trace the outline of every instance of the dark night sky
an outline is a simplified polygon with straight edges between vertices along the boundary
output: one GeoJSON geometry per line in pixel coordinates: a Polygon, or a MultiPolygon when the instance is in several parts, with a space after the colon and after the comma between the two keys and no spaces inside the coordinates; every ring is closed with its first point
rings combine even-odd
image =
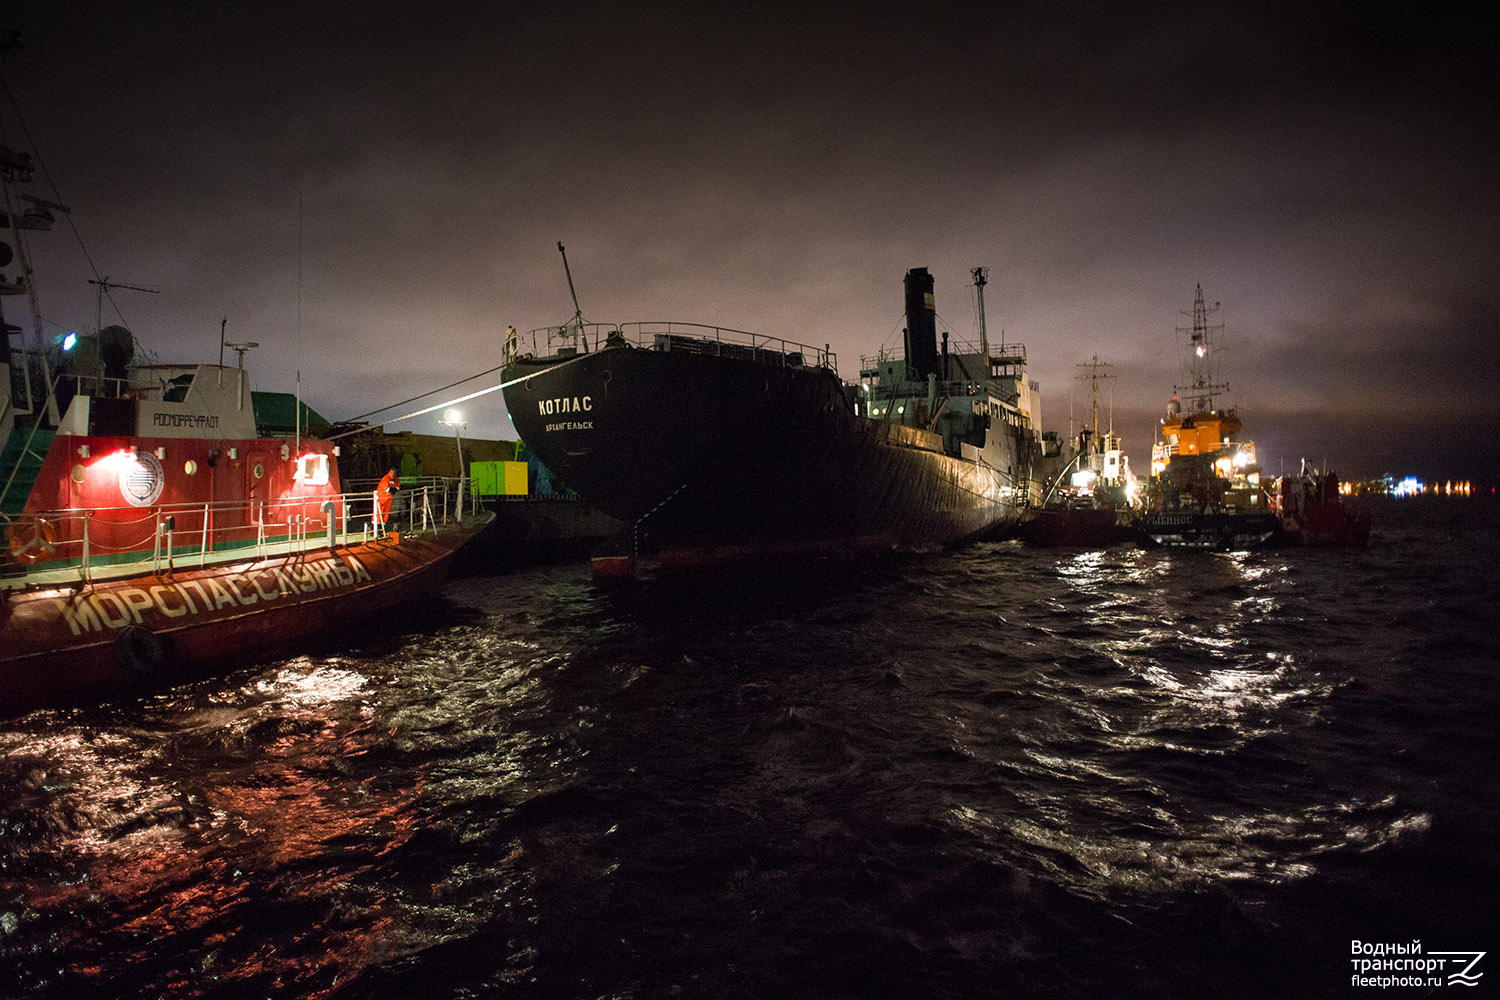
{"type": "MultiPolygon", "coordinates": [[[[977,340],[970,268],[988,266],[987,327],[1027,346],[1047,428],[1064,431],[1087,402],[1077,366],[1096,354],[1113,365],[1105,392],[1138,472],[1146,468],[1153,426],[1181,373],[1182,325],[1197,282],[1222,307],[1221,372],[1268,469],[1326,459],[1348,476],[1388,472],[1494,480],[1483,449],[1500,436],[1494,381],[1500,368],[1500,214],[1496,196],[1500,6],[1493,4],[1092,4],[910,5],[879,17],[868,10],[705,5],[688,14],[633,5],[517,5],[10,4],[0,26],[21,31],[25,48],[9,58],[5,77],[99,274],[162,293],[116,292],[120,316],[162,360],[216,360],[221,316],[231,339],[261,342],[250,358],[257,389],[289,389],[300,365],[307,400],[329,418],[349,417],[498,364],[502,330],[564,322],[573,312],[555,243],[565,242],[587,320],[678,320],[719,324],[834,348],[851,380],[861,355],[900,345],[903,272],[924,265],[935,273],[940,327],[977,340]],[[298,335],[299,198],[301,205],[301,321],[298,335]]],[[[34,241],[43,315],[56,331],[94,326],[92,276],[67,226],[34,241]]],[[[465,404],[471,434],[513,436],[499,393],[465,404]]],[[[434,414],[390,427],[442,433],[434,414]]]]}

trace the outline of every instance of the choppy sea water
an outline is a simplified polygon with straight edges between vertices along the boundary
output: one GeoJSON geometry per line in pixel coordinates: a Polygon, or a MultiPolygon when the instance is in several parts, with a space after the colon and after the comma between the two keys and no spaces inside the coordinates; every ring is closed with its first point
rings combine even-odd
{"type": "MultiPolygon", "coordinates": [[[[1473,971],[1500,982],[1497,615],[1500,515],[1488,499],[1383,505],[1369,549],[1224,555],[1029,549],[1014,544],[596,589],[579,563],[452,580],[440,598],[350,642],[112,706],[41,711],[0,724],[0,997],[654,998],[1207,997],[1390,995],[1385,987],[1352,985],[1351,941],[1491,952],[1473,971]]],[[[1401,995],[1446,995],[1447,983],[1401,995]]]]}

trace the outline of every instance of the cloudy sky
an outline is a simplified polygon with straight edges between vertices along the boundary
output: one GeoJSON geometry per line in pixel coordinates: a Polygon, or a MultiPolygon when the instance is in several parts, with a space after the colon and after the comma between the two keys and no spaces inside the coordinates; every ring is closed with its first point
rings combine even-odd
{"type": "MultiPolygon", "coordinates": [[[[289,389],[300,367],[305,398],[328,418],[347,418],[498,365],[503,330],[561,323],[573,314],[556,242],[565,242],[585,317],[594,321],[678,320],[722,325],[834,348],[845,378],[857,377],[859,356],[901,346],[902,276],[912,266],[934,272],[940,328],[977,340],[971,268],[990,268],[985,307],[990,335],[1025,344],[1043,392],[1043,426],[1065,432],[1088,398],[1077,367],[1095,355],[1112,365],[1103,393],[1138,470],[1147,464],[1153,427],[1182,376],[1183,326],[1197,283],[1220,308],[1221,375],[1271,471],[1306,457],[1353,475],[1398,472],[1492,480],[1500,351],[1500,154],[1500,6],[1455,3],[1035,4],[915,4],[904,7],[567,5],[70,3],[7,5],[0,27],[20,31],[24,48],[7,56],[4,78],[88,254],[65,225],[33,241],[43,317],[57,331],[95,325],[94,275],[160,292],[115,291],[103,322],[125,322],[163,360],[216,361],[220,331],[263,345],[249,357],[257,389],[289,389]]],[[[471,434],[513,437],[499,393],[465,404],[471,434]]],[[[442,432],[433,415],[389,427],[442,432]]],[[[23,146],[7,108],[5,142],[23,146]]]]}

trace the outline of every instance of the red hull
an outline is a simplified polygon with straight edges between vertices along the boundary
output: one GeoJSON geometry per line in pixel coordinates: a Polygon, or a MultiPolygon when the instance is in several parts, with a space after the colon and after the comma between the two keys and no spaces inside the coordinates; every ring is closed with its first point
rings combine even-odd
{"type": "Polygon", "coordinates": [[[1315,473],[1296,477],[1284,477],[1277,481],[1274,505],[1282,520],[1282,539],[1285,544],[1315,547],[1363,546],[1368,544],[1372,523],[1370,512],[1347,507],[1341,495],[1336,474],[1315,473]]]}
{"type": "Polygon", "coordinates": [[[1106,547],[1133,541],[1136,534],[1126,525],[1121,523],[1116,511],[1108,508],[1033,508],[1024,515],[1018,529],[1018,536],[1027,544],[1038,547],[1106,547]]]}
{"type": "Polygon", "coordinates": [[[312,550],[272,559],[231,563],[162,575],[146,575],[50,589],[34,588],[7,594],[0,605],[0,712],[11,714],[37,706],[102,697],[228,669],[289,648],[441,587],[456,550],[480,529],[471,527],[443,533],[312,550]]]}
{"type": "Polygon", "coordinates": [[[1288,515],[1283,518],[1285,537],[1292,544],[1314,547],[1361,547],[1368,544],[1373,521],[1367,511],[1348,511],[1341,503],[1324,506],[1311,506],[1304,511],[1301,518],[1288,515]]]}

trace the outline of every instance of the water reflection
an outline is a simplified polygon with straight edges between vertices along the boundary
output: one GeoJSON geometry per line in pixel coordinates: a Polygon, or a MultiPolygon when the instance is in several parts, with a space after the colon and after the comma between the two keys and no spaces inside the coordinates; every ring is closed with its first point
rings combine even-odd
{"type": "Polygon", "coordinates": [[[1372,850],[1426,830],[1430,814],[1397,806],[1393,798],[1345,797],[1300,763],[1299,742],[1339,689],[1284,644],[1283,621],[1297,616],[1286,604],[1286,561],[1261,553],[1202,556],[1120,549],[1057,555],[1054,566],[1060,585],[1035,605],[1048,618],[1062,609],[1073,616],[1068,626],[1046,628],[1058,665],[1030,679],[1031,707],[1012,719],[1015,739],[978,739],[968,727],[953,733],[953,743],[1006,773],[1018,808],[976,799],[951,806],[948,820],[1023,870],[1103,899],[1121,891],[1159,893],[1249,879],[1268,885],[1314,875],[1321,858],[1333,852],[1372,850]],[[1262,775],[1268,768],[1283,773],[1269,796],[1262,775]]]}
{"type": "MultiPolygon", "coordinates": [[[[1127,956],[1115,937],[1123,927],[1175,962],[1200,897],[1225,895],[1299,918],[1314,890],[1350,885],[1453,828],[1450,800],[1435,792],[1451,746],[1488,749],[1477,729],[1441,729],[1453,686],[1411,684],[1434,660],[1403,664],[1364,623],[1392,599],[1379,585],[1352,590],[1334,574],[1304,574],[1285,556],[1193,556],[1135,551],[1040,553],[1002,544],[938,556],[873,562],[784,581],[776,570],[743,578],[592,590],[584,568],[461,582],[437,621],[334,655],[305,657],[110,710],[49,713],[0,730],[0,991],[49,999],[80,995],[497,996],[669,996],[976,995],[1024,965],[1021,994],[1104,995],[1127,956]],[[1409,755],[1384,754],[1397,730],[1409,755]]],[[[1413,655],[1431,648],[1434,609],[1415,611],[1394,648],[1413,655]]],[[[1484,697],[1481,639],[1463,634],[1451,649],[1474,663],[1465,697],[1484,697]]],[[[1166,980],[1152,995],[1207,995],[1206,983],[1166,980]]],[[[1487,790],[1482,766],[1449,786],[1487,790]]],[[[1345,919],[1331,903],[1306,922],[1345,919]]],[[[1434,882],[1433,899],[1464,888],[1434,882]]]]}
{"type": "MultiPolygon", "coordinates": [[[[275,982],[310,997],[345,973],[399,947],[402,904],[381,883],[381,858],[399,850],[417,829],[427,763],[392,769],[389,758],[361,772],[361,756],[377,751],[387,742],[364,674],[343,664],[300,659],[266,672],[230,692],[204,686],[183,696],[197,701],[186,712],[148,705],[132,722],[130,710],[100,710],[111,725],[99,727],[89,712],[79,711],[71,725],[60,717],[48,736],[9,730],[0,747],[12,773],[24,766],[23,795],[10,795],[5,824],[41,817],[47,828],[32,849],[17,927],[71,912],[81,917],[78,931],[60,931],[68,939],[108,912],[107,946],[197,971],[218,964],[226,981],[275,982]],[[264,919],[288,907],[325,911],[340,925],[316,951],[266,944],[264,919]]],[[[86,961],[75,961],[69,973],[86,981],[102,971],[86,961]]],[[[8,843],[6,852],[13,863],[19,853],[8,843]]]]}

